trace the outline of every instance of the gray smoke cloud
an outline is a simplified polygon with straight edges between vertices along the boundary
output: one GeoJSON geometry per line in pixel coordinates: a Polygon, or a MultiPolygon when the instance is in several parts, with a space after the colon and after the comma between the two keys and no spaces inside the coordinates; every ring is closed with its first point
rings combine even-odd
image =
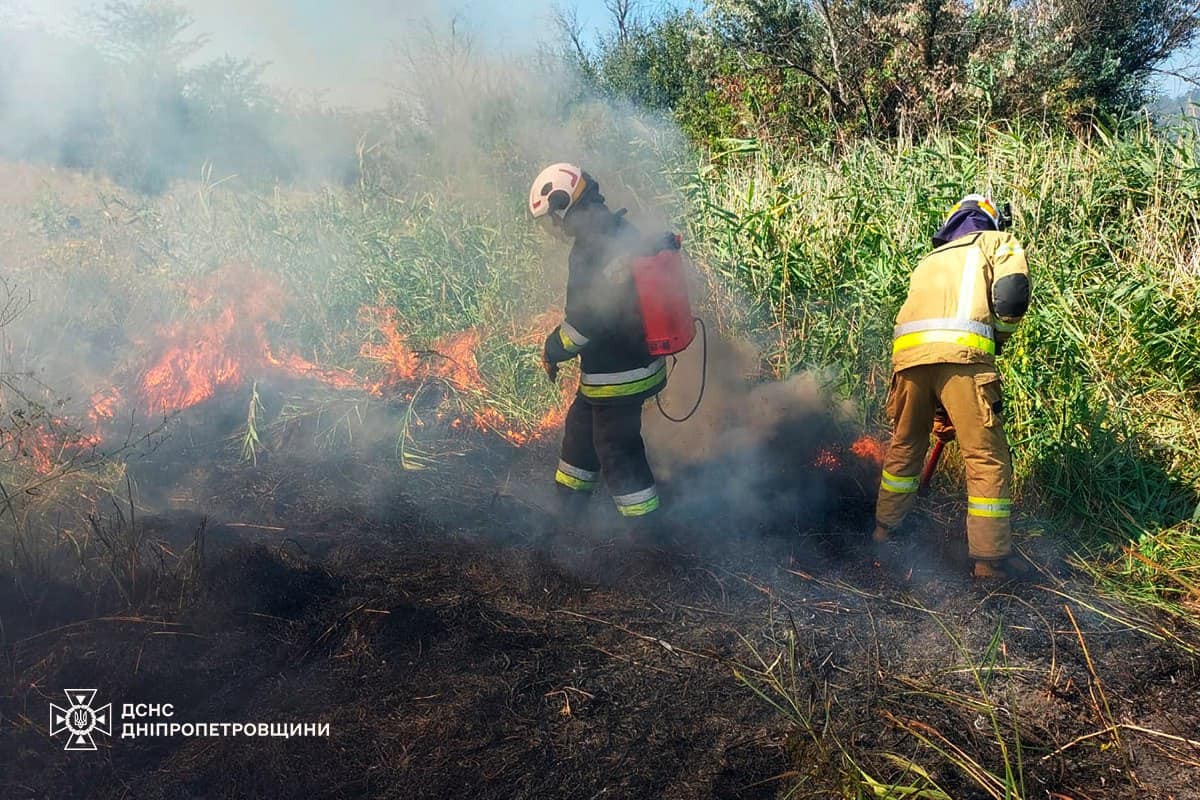
{"type": "MultiPolygon", "coordinates": [[[[98,393],[147,431],[162,423],[154,409],[138,408],[137,387],[168,341],[205,342],[197,331],[230,307],[248,315],[259,311],[248,298],[273,298],[259,328],[239,322],[217,343],[250,364],[241,383],[222,387],[202,412],[185,415],[182,434],[157,450],[168,495],[200,502],[215,491],[211,471],[195,464],[207,448],[234,462],[251,419],[264,429],[258,457],[284,456],[318,463],[332,446],[378,447],[392,459],[387,468],[353,467],[370,503],[394,495],[394,460],[417,463],[428,453],[408,451],[408,418],[402,398],[382,404],[273,381],[260,368],[262,341],[319,362],[351,358],[366,332],[355,317],[360,303],[397,304],[457,286],[467,304],[482,292],[506,291],[506,315],[487,324],[513,327],[540,310],[560,315],[567,251],[532,228],[523,209],[530,178],[549,162],[576,161],[598,178],[612,208],[624,206],[643,232],[682,228],[684,206],[668,176],[691,159],[684,138],[669,120],[593,95],[554,51],[533,44],[505,51],[491,33],[463,27],[459,10],[435,3],[360,3],[318,40],[293,3],[220,1],[183,3],[198,22],[170,37],[85,16],[96,4],[61,2],[0,20],[0,197],[10,209],[9,229],[26,226],[3,257],[11,275],[33,295],[29,309],[5,330],[16,372],[35,364],[41,400],[69,396],[61,416],[82,419],[98,393]],[[321,105],[294,102],[276,87],[331,88],[321,105]],[[340,68],[358,73],[354,100],[326,80],[340,68]],[[275,62],[265,71],[217,57],[226,43],[234,56],[275,62]],[[464,258],[456,225],[468,230],[479,257],[464,258]],[[447,251],[427,251],[430,230],[454,243],[447,251]],[[337,105],[372,106],[373,111],[331,111],[337,105]],[[171,48],[208,34],[204,46],[171,48]],[[275,437],[271,424],[296,419],[275,437]],[[205,20],[223,20],[224,31],[208,29],[205,20]],[[285,290],[263,289],[267,277],[285,290]]],[[[715,332],[710,336],[705,397],[696,418],[677,426],[648,411],[646,435],[653,465],[666,486],[678,488],[676,510],[683,519],[779,524],[823,513],[841,490],[813,466],[822,446],[845,444],[844,418],[811,375],[763,385],[754,347],[715,332]]],[[[699,341],[681,357],[662,402],[672,414],[687,409],[699,388],[699,341]]],[[[525,362],[536,363],[537,336],[520,345],[525,362]]],[[[480,321],[466,316],[443,323],[464,328],[480,321]]],[[[705,305],[704,283],[697,282],[696,305],[705,305]]],[[[509,379],[510,361],[491,376],[509,379]]],[[[523,27],[544,29],[540,16],[523,27]]],[[[545,509],[539,491],[527,499],[545,509]]]]}
{"type": "Polygon", "coordinates": [[[702,342],[697,341],[681,355],[660,402],[668,414],[677,418],[690,408],[704,378],[704,400],[691,419],[677,424],[651,408],[646,417],[645,436],[657,476],[675,489],[678,517],[687,522],[734,531],[758,528],[780,530],[819,529],[835,514],[861,515],[870,493],[874,463],[853,453],[851,446],[861,433],[852,422],[853,409],[848,403],[835,401],[819,373],[802,372],[782,381],[763,381],[759,355],[749,343],[717,335],[709,336],[706,375],[702,376],[702,342]]]}

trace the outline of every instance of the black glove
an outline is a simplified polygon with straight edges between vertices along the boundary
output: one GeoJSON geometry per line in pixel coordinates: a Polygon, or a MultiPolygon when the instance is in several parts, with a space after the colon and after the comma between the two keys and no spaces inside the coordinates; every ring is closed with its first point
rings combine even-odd
{"type": "Polygon", "coordinates": [[[559,362],[571,356],[562,345],[559,333],[559,328],[555,328],[547,337],[544,344],[542,356],[542,362],[543,368],[552,383],[556,381],[559,368],[559,362]]]}
{"type": "Polygon", "coordinates": [[[648,236],[643,238],[635,255],[650,257],[664,251],[677,251],[681,249],[681,238],[673,232],[664,232],[648,236]]]}

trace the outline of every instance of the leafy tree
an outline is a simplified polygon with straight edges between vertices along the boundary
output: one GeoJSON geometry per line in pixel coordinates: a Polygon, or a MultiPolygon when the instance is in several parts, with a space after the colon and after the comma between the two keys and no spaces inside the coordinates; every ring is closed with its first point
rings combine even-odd
{"type": "Polygon", "coordinates": [[[98,19],[99,27],[108,51],[118,59],[168,80],[177,78],[181,72],[181,64],[201,50],[209,37],[188,35],[194,21],[190,14],[180,6],[167,0],[117,0],[107,4],[98,19]]]}
{"type": "Polygon", "coordinates": [[[583,44],[577,26],[571,38],[581,70],[602,93],[623,96],[650,107],[671,109],[690,132],[702,140],[721,135],[748,135],[816,141],[845,140],[861,135],[891,136],[969,121],[1034,116],[1070,125],[1139,106],[1150,95],[1150,77],[1171,54],[1194,42],[1200,29],[1200,0],[859,0],[707,0],[703,16],[670,14],[646,20],[628,12],[591,46],[583,44]]]}

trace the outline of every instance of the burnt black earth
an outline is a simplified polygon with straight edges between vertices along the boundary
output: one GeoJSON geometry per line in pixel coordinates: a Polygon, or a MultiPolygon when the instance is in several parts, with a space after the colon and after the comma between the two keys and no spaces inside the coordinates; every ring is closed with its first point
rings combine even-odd
{"type": "Polygon", "coordinates": [[[406,472],[385,447],[300,459],[277,454],[243,465],[201,436],[183,436],[135,465],[135,513],[104,524],[134,526],[145,550],[162,554],[157,570],[149,557],[137,596],[79,588],[66,576],[0,575],[0,798],[193,798],[722,798],[841,797],[869,776],[882,787],[938,784],[945,795],[880,790],[879,797],[1004,797],[970,766],[1004,777],[1007,762],[1026,798],[1196,798],[1200,671],[1187,635],[1110,603],[1057,559],[1054,532],[1026,523],[1019,540],[1039,566],[1028,585],[976,586],[969,577],[956,496],[937,497],[897,545],[880,553],[865,546],[871,515],[870,467],[788,467],[769,510],[688,511],[688,470],[676,470],[663,489],[678,511],[653,539],[627,535],[606,498],[597,498],[587,518],[565,527],[549,514],[548,474],[557,456],[550,440],[521,448],[469,435],[406,472]],[[113,703],[114,733],[93,732],[96,751],[64,751],[65,735],[51,736],[51,704],[65,705],[64,689],[96,689],[96,704],[113,703]],[[274,723],[328,727],[324,736],[121,736],[125,723],[274,723]],[[171,717],[125,719],[124,705],[171,706],[171,717]],[[821,483],[819,504],[787,490],[821,483]]]}

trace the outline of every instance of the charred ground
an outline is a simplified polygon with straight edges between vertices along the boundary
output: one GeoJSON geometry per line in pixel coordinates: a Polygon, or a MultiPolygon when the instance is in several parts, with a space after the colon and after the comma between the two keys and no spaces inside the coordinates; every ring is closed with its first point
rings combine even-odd
{"type": "MultiPolygon", "coordinates": [[[[5,797],[660,797],[836,797],[875,781],[877,796],[949,797],[1002,797],[1006,771],[1025,797],[1194,797],[1200,678],[1193,641],[1105,600],[1058,564],[1051,534],[1027,530],[1024,542],[1044,566],[1030,586],[982,589],[968,580],[952,503],[937,504],[887,567],[876,566],[860,542],[869,495],[853,469],[781,472],[793,483],[820,481],[830,502],[799,516],[753,518],[743,509],[680,516],[670,543],[630,542],[598,501],[592,519],[575,531],[546,522],[538,486],[554,453],[548,441],[521,448],[467,434],[425,470],[399,471],[377,451],[362,447],[321,459],[269,457],[252,466],[212,457],[212,408],[199,426],[179,431],[137,468],[135,512],[110,512],[99,529],[137,532],[138,547],[161,554],[157,570],[146,559],[138,596],[18,575],[3,578],[3,784],[5,797]],[[173,703],[176,721],[329,722],[329,738],[106,739],[97,753],[66,753],[48,734],[48,704],[74,686],[97,687],[104,702],[173,703]]],[[[683,498],[687,472],[667,487],[683,498]]]]}

